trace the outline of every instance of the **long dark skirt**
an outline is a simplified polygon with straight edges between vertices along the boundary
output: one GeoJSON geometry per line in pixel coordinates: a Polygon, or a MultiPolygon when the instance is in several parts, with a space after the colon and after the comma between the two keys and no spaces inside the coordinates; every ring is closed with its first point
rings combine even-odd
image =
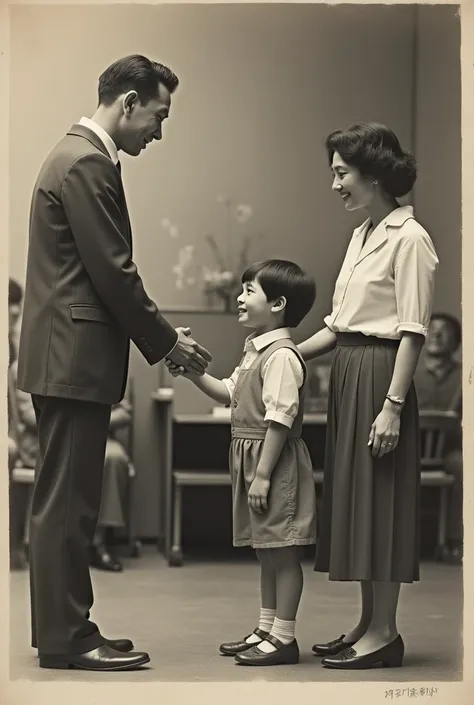
{"type": "Polygon", "coordinates": [[[351,580],[390,581],[410,583],[419,580],[419,527],[420,453],[417,400],[414,385],[410,387],[401,416],[399,443],[395,450],[379,458],[373,458],[368,443],[371,426],[383,406],[393,373],[399,341],[384,340],[357,334],[339,334],[331,370],[322,509],[315,570],[329,573],[329,580],[351,580]]]}

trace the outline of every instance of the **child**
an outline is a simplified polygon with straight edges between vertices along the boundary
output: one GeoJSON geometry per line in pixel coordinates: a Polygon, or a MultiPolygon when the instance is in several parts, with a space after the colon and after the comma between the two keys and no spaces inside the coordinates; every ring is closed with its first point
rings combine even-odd
{"type": "Polygon", "coordinates": [[[239,641],[221,644],[220,653],[232,655],[239,664],[264,666],[299,663],[299,650],[295,635],[295,621],[303,586],[303,576],[300,561],[301,546],[316,544],[316,503],[312,465],[307,447],[301,437],[303,414],[303,395],[306,370],[289,330],[299,325],[314,303],[315,283],[295,263],[274,259],[251,265],[242,276],[243,291],[237,299],[239,323],[255,331],[246,339],[244,357],[229,379],[219,380],[208,374],[194,375],[167,363],[174,377],[181,373],[211,398],[223,404],[231,404],[231,431],[230,468],[232,479],[233,523],[233,545],[255,547],[261,566],[261,611],[258,626],[253,633],[239,641]]]}

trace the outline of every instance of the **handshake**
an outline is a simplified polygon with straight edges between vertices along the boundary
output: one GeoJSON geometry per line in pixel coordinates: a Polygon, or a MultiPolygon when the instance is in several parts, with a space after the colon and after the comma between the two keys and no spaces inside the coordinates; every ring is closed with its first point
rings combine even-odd
{"type": "Polygon", "coordinates": [[[178,335],[178,339],[174,349],[165,359],[165,363],[173,377],[177,377],[180,375],[196,375],[200,376],[204,374],[207,367],[212,358],[211,354],[191,337],[191,328],[180,327],[176,329],[178,335]]]}

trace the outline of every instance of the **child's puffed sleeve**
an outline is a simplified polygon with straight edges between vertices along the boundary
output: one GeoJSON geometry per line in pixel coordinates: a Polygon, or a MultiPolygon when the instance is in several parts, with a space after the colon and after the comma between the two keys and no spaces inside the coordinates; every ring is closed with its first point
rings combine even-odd
{"type": "Polygon", "coordinates": [[[298,412],[299,404],[299,392],[304,380],[304,375],[301,363],[294,351],[289,348],[279,348],[268,358],[262,370],[263,378],[263,385],[262,398],[266,411],[264,420],[275,421],[291,428],[298,412]]]}
{"type": "Polygon", "coordinates": [[[222,379],[222,381],[225,385],[229,393],[230,399],[232,399],[235,387],[239,372],[241,366],[237,366],[231,376],[227,378],[222,379]]]}

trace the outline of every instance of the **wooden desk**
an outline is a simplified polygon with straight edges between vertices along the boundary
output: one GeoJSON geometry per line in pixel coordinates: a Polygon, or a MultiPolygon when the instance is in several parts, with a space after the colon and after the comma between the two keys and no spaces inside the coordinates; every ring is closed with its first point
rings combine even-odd
{"type": "MultiPolygon", "coordinates": [[[[163,516],[163,537],[158,537],[158,551],[162,547],[169,564],[175,566],[182,564],[181,534],[182,522],[182,488],[186,486],[230,486],[230,475],[227,467],[223,467],[222,460],[217,467],[214,458],[209,457],[209,466],[205,468],[193,466],[193,447],[183,448],[176,448],[175,427],[204,427],[208,430],[216,426],[228,428],[230,441],[230,411],[217,414],[181,414],[173,415],[173,389],[163,387],[150,395],[155,403],[159,461],[159,471],[162,479],[160,509],[163,516]],[[176,449],[181,454],[179,469],[176,468],[176,449]]],[[[305,414],[304,424],[324,428],[327,420],[326,413],[305,414]]],[[[318,484],[322,483],[322,471],[318,470],[314,475],[318,484]]],[[[223,437],[226,449],[229,441],[223,437]]]]}
{"type": "MultiPolygon", "coordinates": [[[[181,566],[183,561],[181,542],[182,524],[182,495],[183,487],[208,487],[230,486],[231,482],[228,467],[223,467],[224,447],[227,448],[230,441],[230,413],[208,414],[178,414],[173,417],[173,390],[166,388],[152,394],[157,414],[157,431],[159,442],[159,469],[162,480],[161,502],[160,506],[164,519],[163,552],[170,566],[181,566]],[[229,437],[221,437],[221,447],[216,451],[215,445],[205,446],[215,451],[214,456],[210,455],[207,467],[196,467],[195,460],[196,443],[185,446],[177,444],[174,432],[175,427],[202,428],[208,430],[216,426],[229,428],[229,437]],[[175,460],[179,454],[179,463],[175,460]]],[[[440,465],[439,461],[422,458],[421,486],[437,486],[440,490],[440,499],[438,511],[438,551],[441,552],[446,540],[446,524],[448,505],[448,491],[453,480],[440,465]]],[[[326,413],[309,413],[304,415],[304,425],[303,432],[312,426],[322,430],[326,426],[327,418],[326,413]]],[[[320,467],[315,468],[314,477],[317,487],[323,484],[322,458],[318,457],[320,467]]],[[[430,418],[430,413],[420,412],[420,420],[426,423],[430,418]]],[[[160,536],[157,547],[160,548],[160,536]]]]}

